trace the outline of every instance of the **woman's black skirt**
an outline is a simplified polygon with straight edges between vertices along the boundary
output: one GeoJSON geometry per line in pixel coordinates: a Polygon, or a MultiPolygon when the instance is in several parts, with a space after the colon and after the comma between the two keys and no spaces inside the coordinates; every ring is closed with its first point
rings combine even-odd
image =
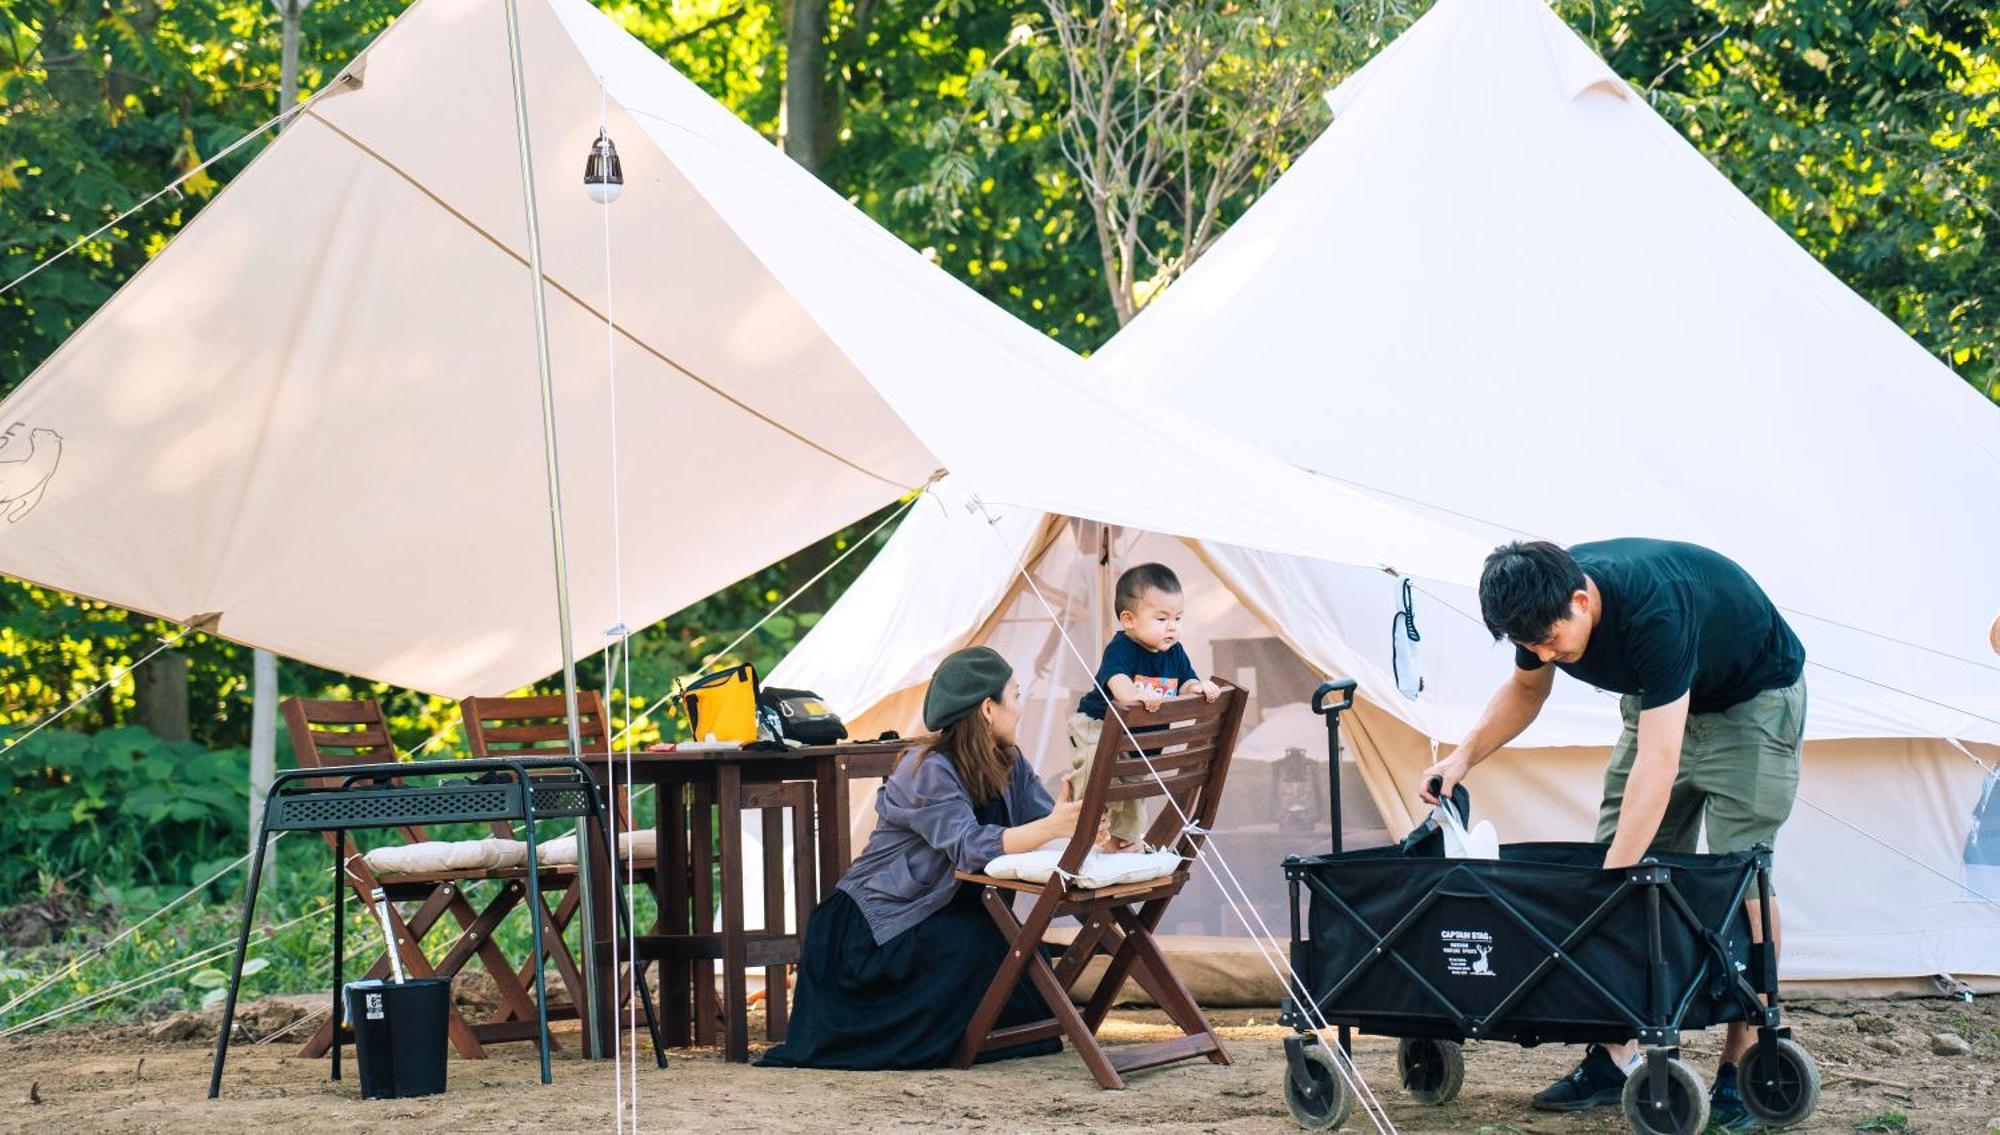
{"type": "MultiPolygon", "coordinates": [[[[806,929],[803,956],[787,1040],[763,1055],[759,1065],[857,1070],[927,1069],[949,1066],[971,1018],[1006,953],[1007,944],[980,903],[978,887],[962,884],[946,907],[886,943],[878,946],[859,907],[846,892],[838,890],[812,914],[806,929]]],[[[1048,1019],[1045,1002],[1024,975],[1000,1014],[999,1028],[1048,1019]]],[[[981,1061],[1039,1055],[1060,1051],[1060,1041],[1052,1039],[984,1054],[981,1061]]]]}

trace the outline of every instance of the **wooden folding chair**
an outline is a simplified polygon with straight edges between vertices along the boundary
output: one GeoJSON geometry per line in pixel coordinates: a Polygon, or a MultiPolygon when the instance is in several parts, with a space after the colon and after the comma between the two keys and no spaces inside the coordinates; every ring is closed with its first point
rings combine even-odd
{"type": "MultiPolygon", "coordinates": [[[[560,694],[509,697],[467,697],[459,705],[473,758],[537,757],[570,755],[566,698],[560,694]]],[[[575,1019],[584,1000],[584,978],[564,936],[580,910],[585,896],[576,871],[571,867],[563,877],[562,894],[553,910],[537,895],[538,916],[543,917],[546,959],[554,964],[571,1003],[549,1006],[551,1020],[575,1019]]],[[[612,738],[600,693],[586,689],[577,693],[579,757],[608,754],[612,738]]],[[[619,833],[633,831],[628,795],[622,786],[612,795],[619,833]]],[[[655,866],[652,856],[636,858],[634,882],[649,881],[655,866]]],[[[524,984],[533,974],[534,959],[521,965],[516,976],[524,984]]],[[[622,870],[626,856],[619,854],[619,865],[622,870]]],[[[600,927],[600,937],[609,933],[600,927]]]]}
{"type": "Polygon", "coordinates": [[[1083,796],[1078,822],[1056,871],[1045,885],[959,871],[957,879],[983,886],[982,902],[1011,947],[969,1023],[954,1065],[968,1069],[982,1052],[1066,1035],[1103,1089],[1123,1088],[1122,1074],[1200,1056],[1222,1065],[1231,1061],[1190,991],[1171,968],[1153,935],[1169,903],[1184,888],[1217,810],[1247,698],[1242,690],[1227,686],[1216,700],[1173,698],[1151,713],[1134,704],[1116,707],[1126,726],[1139,733],[1137,745],[1115,718],[1106,721],[1083,796]],[[1171,876],[1093,890],[1071,885],[1094,841],[1108,802],[1157,798],[1164,801],[1145,838],[1148,846],[1172,848],[1183,860],[1171,876]],[[1105,1052],[1095,1036],[1128,975],[1141,984],[1183,1034],[1180,1038],[1105,1052]],[[1023,977],[1032,980],[1053,1015],[1048,1020],[995,1029],[1004,1004],[1023,977]],[[1059,914],[1077,917],[1082,926],[1052,967],[1040,948],[1051,923],[1059,914]],[[1111,958],[1089,1003],[1079,1013],[1069,992],[1098,953],[1111,958]],[[1007,891],[1035,896],[1026,919],[1015,918],[1007,891]]]}
{"type": "MultiPolygon", "coordinates": [[[[484,1058],[484,1043],[537,1039],[536,1003],[529,989],[533,973],[524,976],[493,941],[493,932],[525,896],[528,885],[526,868],[437,871],[377,876],[349,845],[345,832],[323,833],[345,866],[343,875],[366,909],[372,905],[371,892],[379,886],[386,894],[397,954],[412,977],[454,977],[475,955],[494,981],[503,1005],[493,1020],[468,1024],[454,1005],[449,1010],[448,1035],[461,1057],[484,1058]],[[434,963],[423,948],[423,939],[448,915],[459,924],[459,934],[434,963]],[[491,879],[503,881],[499,892],[484,909],[476,911],[464,892],[465,883],[491,879]],[[407,917],[398,904],[418,904],[407,917]]],[[[342,767],[398,760],[380,704],[374,700],[340,701],[295,699],[286,700],[281,709],[300,767],[337,771],[342,767]]],[[[325,1054],[336,1042],[330,1018],[306,1043],[300,1054],[310,1059],[325,1054]]],[[[543,887],[567,886],[574,881],[574,870],[546,868],[538,872],[543,887]]],[[[368,970],[366,978],[388,977],[392,967],[386,952],[368,970]]],[[[404,839],[414,844],[431,840],[420,826],[400,827],[404,839]]],[[[351,1029],[343,1028],[339,1043],[353,1043],[351,1029]]]]}

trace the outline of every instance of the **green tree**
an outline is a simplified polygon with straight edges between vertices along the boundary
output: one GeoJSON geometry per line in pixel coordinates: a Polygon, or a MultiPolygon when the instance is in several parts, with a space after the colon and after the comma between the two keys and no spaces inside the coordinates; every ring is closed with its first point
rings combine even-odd
{"type": "Polygon", "coordinates": [[[2000,8],[1936,0],[1655,0],[1592,5],[1570,0],[1561,9],[1695,146],[1827,267],[1990,398],[2000,395],[2000,259],[1990,252],[2000,214],[2000,8]]]}

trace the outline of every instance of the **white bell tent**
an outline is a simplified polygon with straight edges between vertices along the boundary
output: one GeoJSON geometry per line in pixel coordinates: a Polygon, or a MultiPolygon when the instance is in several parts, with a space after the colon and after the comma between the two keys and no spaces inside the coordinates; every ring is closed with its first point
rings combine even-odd
{"type": "MultiPolygon", "coordinates": [[[[1331,96],[1335,122],[1197,264],[1091,360],[1096,379],[1129,406],[1181,405],[1284,460],[1439,519],[1482,542],[1645,535],[1703,542],[1742,562],[1771,593],[1808,647],[1810,708],[1802,790],[1778,855],[1787,978],[1915,982],[2000,976],[2000,689],[2000,664],[1985,642],[2000,586],[2000,499],[1974,489],[2000,473],[2000,413],[1800,249],[1537,0],[1443,0],[1331,96]]],[[[1347,719],[1348,756],[1373,808],[1349,810],[1349,842],[1413,824],[1417,775],[1435,748],[1462,738],[1511,666],[1511,649],[1486,635],[1471,588],[1415,581],[1425,688],[1415,701],[1400,695],[1391,668],[1391,626],[1402,584],[1383,573],[1026,512],[999,526],[1058,607],[1091,667],[1113,625],[1108,582],[1135,561],[1165,560],[1188,584],[1189,645],[1197,665],[1257,694],[1218,840],[1230,857],[1262,903],[1279,900],[1281,854],[1323,850],[1327,832],[1297,829],[1295,747],[1324,762],[1325,739],[1299,699],[1319,674],[1354,676],[1363,702],[1347,719]]],[[[994,642],[1031,678],[1038,705],[1029,747],[1051,775],[1069,759],[1060,724],[1089,678],[1080,663],[1060,657],[1038,602],[963,509],[918,507],[885,552],[772,678],[820,690],[864,729],[911,729],[929,667],[964,642],[994,642]]],[[[1607,748],[1619,731],[1615,699],[1564,677],[1537,726],[1470,778],[1475,808],[1509,840],[1590,837],[1607,748]]],[[[1181,460],[1193,480],[1216,463],[1191,444],[1181,460]]]]}

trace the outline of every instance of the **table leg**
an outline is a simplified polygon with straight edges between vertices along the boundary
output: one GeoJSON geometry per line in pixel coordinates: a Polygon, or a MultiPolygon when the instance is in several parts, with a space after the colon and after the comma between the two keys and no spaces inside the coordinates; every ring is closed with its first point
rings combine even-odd
{"type": "MultiPolygon", "coordinates": [[[[715,858],[714,780],[692,785],[691,818],[691,873],[692,891],[691,914],[694,933],[712,934],[717,907],[715,899],[715,858]]],[[[691,960],[693,997],[694,1044],[709,1047],[716,1042],[715,967],[713,960],[691,960]]]]}
{"type": "MultiPolygon", "coordinates": [[[[763,927],[767,935],[782,935],[785,930],[786,917],[785,824],[784,807],[765,807],[760,810],[761,821],[764,900],[763,927]]],[[[765,986],[766,1035],[769,1040],[781,1041],[785,1038],[788,1010],[786,985],[788,966],[767,964],[764,968],[765,986]]]]}
{"type": "Polygon", "coordinates": [[[742,1064],[748,1062],[745,921],[743,906],[743,858],[741,816],[741,768],[724,762],[716,770],[718,846],[721,874],[722,936],[724,994],[725,1060],[742,1064]]]}
{"type": "MultiPolygon", "coordinates": [[[[667,783],[659,785],[658,847],[661,858],[655,882],[659,914],[657,933],[669,936],[693,933],[690,886],[688,795],[689,786],[684,783],[667,783]]],[[[670,1047],[688,1047],[691,1043],[693,969],[687,959],[670,957],[661,962],[661,990],[667,1042],[670,1047]]]]}
{"type": "Polygon", "coordinates": [[[829,754],[818,759],[816,773],[816,812],[819,870],[819,900],[823,902],[830,897],[846,865],[845,846],[847,834],[847,784],[843,774],[844,758],[829,754]]]}
{"type": "MultiPolygon", "coordinates": [[[[592,934],[607,935],[615,933],[617,888],[623,865],[614,859],[605,835],[605,826],[580,817],[577,826],[577,838],[589,840],[588,877],[580,882],[590,905],[591,918],[584,921],[584,951],[591,956],[583,964],[594,967],[594,996],[579,999],[578,1014],[587,1038],[594,1027],[598,1040],[594,1059],[603,1060],[618,1049],[617,992],[620,986],[609,949],[599,949],[587,938],[592,934]]],[[[609,770],[603,766],[591,766],[592,777],[597,780],[601,800],[608,802],[614,797],[607,784],[609,770]]],[[[531,887],[528,898],[531,917],[539,917],[541,898],[531,887]]]]}

